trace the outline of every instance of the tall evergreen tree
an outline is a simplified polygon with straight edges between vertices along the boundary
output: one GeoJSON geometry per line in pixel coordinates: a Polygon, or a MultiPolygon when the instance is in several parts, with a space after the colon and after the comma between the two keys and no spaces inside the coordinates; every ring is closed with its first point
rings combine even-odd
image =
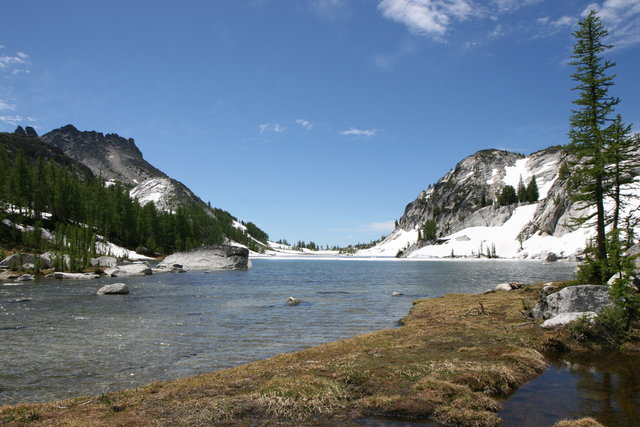
{"type": "Polygon", "coordinates": [[[525,202],[529,201],[528,198],[527,186],[526,188],[522,179],[522,175],[520,177],[517,190],[517,194],[518,202],[525,202]]]}
{"type": "Polygon", "coordinates": [[[535,177],[536,176],[532,176],[526,188],[526,201],[532,203],[537,202],[539,198],[539,191],[535,177]]]}
{"type": "Polygon", "coordinates": [[[575,66],[576,70],[572,77],[579,84],[573,89],[578,91],[579,97],[572,102],[578,107],[573,110],[570,119],[571,128],[569,134],[571,141],[567,149],[577,160],[572,172],[571,179],[575,186],[572,196],[575,202],[584,202],[584,209],[595,207],[595,212],[591,213],[586,212],[575,221],[580,225],[595,218],[596,237],[595,248],[596,259],[600,264],[600,277],[603,281],[607,271],[606,217],[604,202],[605,193],[608,138],[609,128],[612,122],[611,116],[620,99],[608,95],[608,88],[614,84],[613,77],[608,71],[616,64],[603,58],[602,53],[611,48],[603,40],[608,33],[593,9],[578,25],[578,29],[573,34],[576,40],[573,50],[571,65],[575,66]]]}

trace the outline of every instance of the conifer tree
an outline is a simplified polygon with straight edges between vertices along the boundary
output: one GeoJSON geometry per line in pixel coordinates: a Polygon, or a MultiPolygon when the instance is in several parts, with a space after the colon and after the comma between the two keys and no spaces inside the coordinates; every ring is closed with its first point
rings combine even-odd
{"type": "Polygon", "coordinates": [[[523,182],[522,177],[521,175],[520,177],[517,190],[517,194],[518,202],[521,202],[520,203],[529,201],[528,199],[528,195],[527,186],[526,188],[523,182]]]}
{"type": "Polygon", "coordinates": [[[578,91],[579,97],[572,102],[578,107],[572,111],[570,119],[571,128],[569,134],[571,141],[567,148],[576,159],[570,179],[576,185],[572,195],[573,201],[584,202],[584,209],[595,207],[595,212],[591,213],[586,212],[576,219],[576,224],[583,224],[595,218],[596,239],[595,246],[596,259],[599,263],[599,280],[606,280],[607,269],[607,255],[605,207],[604,202],[607,173],[607,155],[609,128],[612,122],[611,115],[620,100],[609,95],[608,90],[613,84],[613,76],[608,72],[615,64],[603,58],[602,53],[612,47],[603,42],[608,33],[593,9],[578,25],[578,29],[574,32],[575,42],[571,64],[577,68],[571,78],[579,84],[573,89],[578,91]]]}
{"type": "Polygon", "coordinates": [[[535,176],[533,176],[530,180],[526,188],[526,201],[532,203],[537,202],[539,198],[539,192],[535,176]]]}

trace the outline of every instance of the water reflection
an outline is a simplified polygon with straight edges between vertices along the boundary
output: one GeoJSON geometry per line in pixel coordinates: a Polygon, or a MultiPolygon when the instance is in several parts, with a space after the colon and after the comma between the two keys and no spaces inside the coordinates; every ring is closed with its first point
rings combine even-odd
{"type": "Polygon", "coordinates": [[[640,426],[640,357],[629,357],[616,352],[602,354],[578,355],[563,356],[561,359],[551,360],[549,369],[539,377],[521,387],[510,399],[503,404],[504,408],[499,415],[503,418],[505,426],[538,426],[551,425],[560,420],[587,417],[593,417],[606,426],[640,426]]]}

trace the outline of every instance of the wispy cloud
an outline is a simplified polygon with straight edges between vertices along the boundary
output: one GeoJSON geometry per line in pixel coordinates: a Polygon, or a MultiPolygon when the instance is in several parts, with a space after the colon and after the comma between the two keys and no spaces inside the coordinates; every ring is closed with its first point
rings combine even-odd
{"type": "Polygon", "coordinates": [[[542,0],[492,0],[499,13],[504,13],[511,12],[524,7],[541,2],[542,0]]]}
{"type": "Polygon", "coordinates": [[[0,116],[0,122],[6,123],[11,125],[16,126],[21,123],[27,122],[32,123],[36,122],[35,118],[29,117],[24,117],[17,115],[11,115],[7,116],[0,116]]]}
{"type": "Polygon", "coordinates": [[[25,52],[19,52],[15,55],[0,55],[0,71],[5,72],[9,72],[15,74],[26,72],[28,73],[30,64],[29,57],[25,52]]]}
{"type": "Polygon", "coordinates": [[[604,24],[608,29],[611,43],[617,48],[623,48],[640,43],[640,0],[606,0],[600,3],[592,3],[585,8],[582,14],[584,17],[591,10],[596,10],[601,18],[604,24]]]}
{"type": "Polygon", "coordinates": [[[313,123],[308,120],[304,119],[297,119],[295,122],[295,123],[304,128],[308,130],[309,130],[313,129],[314,125],[313,123]]]}
{"type": "Polygon", "coordinates": [[[10,104],[2,100],[0,100],[0,110],[5,110],[12,111],[16,110],[17,106],[13,104],[10,104]]]}
{"type": "Polygon", "coordinates": [[[334,20],[350,16],[351,15],[351,11],[346,0],[309,0],[309,5],[312,11],[318,16],[325,19],[334,20]]]}
{"type": "Polygon", "coordinates": [[[420,35],[428,36],[435,40],[442,40],[444,36],[454,20],[462,21],[480,12],[475,8],[470,0],[381,0],[378,5],[379,9],[386,18],[405,24],[411,32],[420,35]]]}
{"type": "Polygon", "coordinates": [[[342,135],[349,136],[365,136],[370,137],[375,135],[376,131],[375,130],[367,129],[361,129],[352,128],[338,132],[342,135]]]}
{"type": "Polygon", "coordinates": [[[393,220],[388,220],[390,221],[374,222],[368,223],[366,226],[367,229],[371,231],[380,232],[392,232],[395,227],[395,221],[393,220]]]}
{"type": "Polygon", "coordinates": [[[284,132],[287,128],[277,123],[263,123],[258,126],[260,133],[271,132],[278,132],[276,133],[284,132]]]}

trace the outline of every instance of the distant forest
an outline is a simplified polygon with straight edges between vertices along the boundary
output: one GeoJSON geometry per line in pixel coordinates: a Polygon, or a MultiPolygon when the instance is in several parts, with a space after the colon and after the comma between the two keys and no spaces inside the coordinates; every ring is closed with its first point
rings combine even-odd
{"type": "Polygon", "coordinates": [[[244,223],[248,233],[235,227],[233,223],[236,219],[227,212],[220,209],[210,208],[194,203],[182,205],[173,212],[158,211],[152,202],[143,206],[129,196],[129,188],[119,183],[111,185],[78,165],[61,164],[60,159],[15,147],[34,145],[34,141],[42,145],[37,138],[14,134],[0,133],[0,244],[6,248],[41,253],[48,250],[81,253],[83,260],[96,251],[94,243],[101,237],[118,245],[150,255],[161,255],[211,244],[223,244],[228,239],[241,243],[256,251],[264,251],[259,241],[265,244],[269,236],[252,223],[244,223]],[[54,231],[56,238],[51,240],[43,230],[54,231]]]}

